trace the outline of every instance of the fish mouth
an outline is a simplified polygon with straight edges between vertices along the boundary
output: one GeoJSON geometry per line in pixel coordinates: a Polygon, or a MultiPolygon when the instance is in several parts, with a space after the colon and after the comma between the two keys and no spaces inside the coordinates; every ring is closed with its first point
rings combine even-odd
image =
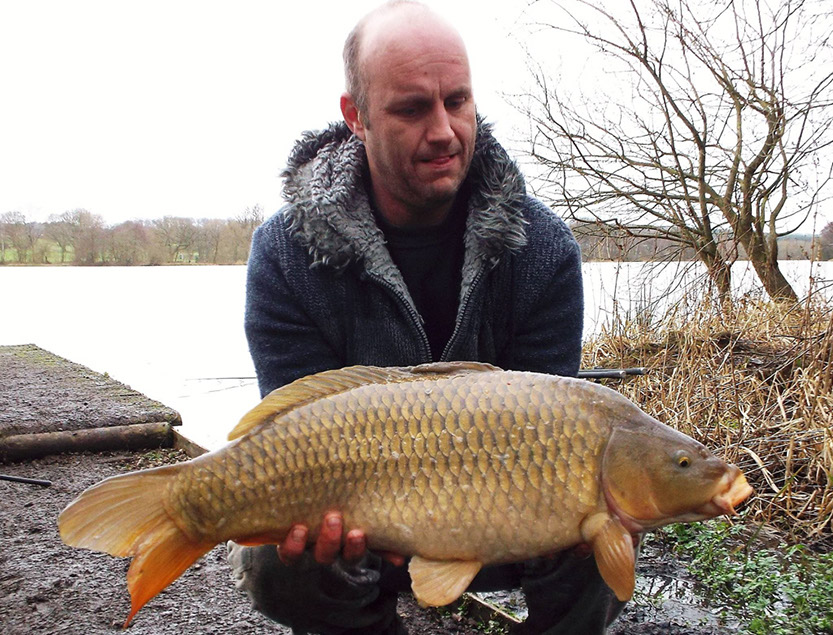
{"type": "Polygon", "coordinates": [[[696,511],[707,517],[712,517],[724,514],[731,515],[736,515],[735,507],[748,498],[754,491],[741,471],[732,464],[721,479],[718,493],[708,502],[696,511]]]}
{"type": "Polygon", "coordinates": [[[707,502],[698,507],[682,513],[665,513],[657,506],[655,516],[648,518],[637,518],[627,513],[617,502],[604,481],[604,494],[609,508],[629,532],[633,534],[651,530],[664,525],[677,522],[695,522],[723,515],[736,515],[735,507],[748,498],[754,491],[741,471],[735,465],[729,465],[716,484],[713,491],[716,492],[707,502]]]}

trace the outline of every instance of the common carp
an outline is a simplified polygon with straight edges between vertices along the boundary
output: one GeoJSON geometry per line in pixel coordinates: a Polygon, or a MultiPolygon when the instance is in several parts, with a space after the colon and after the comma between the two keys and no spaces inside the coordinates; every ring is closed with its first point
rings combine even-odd
{"type": "Polygon", "coordinates": [[[59,515],[60,536],[67,544],[134,558],[126,576],[132,605],[125,627],[141,607],[217,544],[231,539],[248,545],[281,543],[293,522],[316,528],[325,511],[341,510],[346,527],[364,529],[370,548],[411,556],[409,568],[414,595],[424,605],[446,605],[460,596],[483,565],[524,560],[582,543],[590,544],[604,580],[622,601],[630,598],[634,589],[634,534],[674,522],[690,522],[729,513],[753,491],[739,469],[711,455],[703,445],[648,416],[616,391],[582,380],[529,372],[503,371],[486,363],[461,362],[428,364],[409,368],[352,367],[309,375],[271,393],[236,425],[225,447],[183,463],[111,477],[87,489],[59,515]]]}

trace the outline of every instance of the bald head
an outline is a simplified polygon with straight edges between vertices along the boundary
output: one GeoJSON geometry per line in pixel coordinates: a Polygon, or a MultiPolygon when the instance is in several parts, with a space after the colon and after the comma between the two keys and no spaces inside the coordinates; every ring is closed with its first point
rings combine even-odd
{"type": "Polygon", "coordinates": [[[347,43],[348,87],[351,83],[351,58],[352,62],[352,86],[341,98],[340,105],[345,122],[356,137],[364,144],[375,206],[387,221],[398,226],[427,226],[439,224],[448,214],[471,164],[476,136],[476,115],[467,54],[461,38],[456,30],[422,5],[410,1],[384,5],[362,20],[347,43]]]}
{"type": "Polygon", "coordinates": [[[409,47],[421,49],[431,46],[443,48],[452,53],[457,53],[468,68],[468,61],[463,40],[453,27],[423,4],[414,0],[391,0],[370,12],[357,23],[346,40],[343,53],[345,70],[346,89],[362,113],[367,116],[369,85],[375,69],[391,53],[409,47]]]}

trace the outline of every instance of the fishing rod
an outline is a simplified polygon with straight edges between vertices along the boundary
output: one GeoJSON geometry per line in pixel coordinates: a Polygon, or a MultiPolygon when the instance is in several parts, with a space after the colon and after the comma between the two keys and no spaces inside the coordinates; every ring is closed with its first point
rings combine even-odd
{"type": "MultiPolygon", "coordinates": [[[[579,370],[577,376],[586,379],[619,379],[631,376],[642,376],[648,374],[648,369],[644,367],[632,367],[634,368],[614,369],[606,369],[600,368],[579,370]]],[[[256,380],[255,376],[230,376],[226,377],[203,377],[190,379],[187,381],[207,381],[230,380],[256,380]]]]}
{"type": "Polygon", "coordinates": [[[48,480],[35,479],[2,474],[0,474],[0,480],[36,485],[44,487],[52,486],[52,482],[48,480]]]}
{"type": "MultiPolygon", "coordinates": [[[[648,374],[648,369],[643,367],[636,368],[590,368],[578,371],[578,376],[584,379],[622,379],[626,377],[634,377],[648,374]]],[[[215,381],[246,380],[254,381],[258,377],[246,376],[239,377],[195,377],[187,380],[190,381],[215,381]]]]}
{"type": "Polygon", "coordinates": [[[634,367],[636,368],[614,369],[593,369],[579,370],[577,376],[586,379],[619,379],[631,376],[640,376],[648,374],[648,370],[643,367],[634,367]]]}

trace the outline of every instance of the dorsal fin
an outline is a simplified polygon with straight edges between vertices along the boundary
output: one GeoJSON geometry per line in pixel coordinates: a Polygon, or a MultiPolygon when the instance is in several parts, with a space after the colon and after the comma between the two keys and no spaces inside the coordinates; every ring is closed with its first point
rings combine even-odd
{"type": "Polygon", "coordinates": [[[230,441],[243,436],[264,422],[309,402],[363,385],[378,383],[385,383],[399,379],[405,369],[362,366],[355,366],[341,369],[325,371],[300,378],[271,392],[256,406],[246,414],[229,434],[228,438],[230,441]]]}
{"type": "Polygon", "coordinates": [[[393,383],[428,379],[431,375],[438,376],[500,370],[492,365],[475,362],[439,362],[411,367],[389,367],[355,366],[334,370],[325,371],[304,377],[271,392],[256,406],[246,414],[228,436],[229,441],[242,437],[260,425],[280,415],[309,402],[361,386],[370,384],[393,383]]]}
{"type": "Polygon", "coordinates": [[[501,369],[493,365],[487,363],[471,361],[448,361],[444,362],[436,362],[423,364],[403,369],[422,376],[423,379],[425,375],[440,375],[467,374],[473,372],[477,372],[500,371],[501,369]]]}

